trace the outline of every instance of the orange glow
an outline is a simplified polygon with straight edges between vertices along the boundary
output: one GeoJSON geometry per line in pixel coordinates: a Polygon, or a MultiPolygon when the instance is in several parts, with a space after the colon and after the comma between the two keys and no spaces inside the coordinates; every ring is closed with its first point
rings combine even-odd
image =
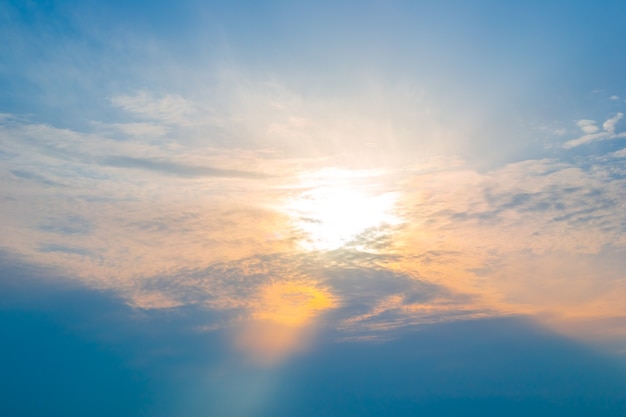
{"type": "Polygon", "coordinates": [[[263,287],[260,291],[252,313],[251,318],[236,336],[235,345],[245,353],[252,362],[258,365],[272,365],[294,352],[306,348],[314,329],[315,320],[322,313],[337,306],[337,300],[328,290],[308,283],[296,282],[275,282],[263,287]]]}
{"type": "Polygon", "coordinates": [[[336,306],[335,298],[326,289],[318,288],[312,285],[306,283],[286,282],[276,282],[263,287],[261,291],[259,309],[254,312],[253,318],[257,320],[268,320],[283,325],[293,327],[301,327],[306,325],[320,313],[336,306]]]}

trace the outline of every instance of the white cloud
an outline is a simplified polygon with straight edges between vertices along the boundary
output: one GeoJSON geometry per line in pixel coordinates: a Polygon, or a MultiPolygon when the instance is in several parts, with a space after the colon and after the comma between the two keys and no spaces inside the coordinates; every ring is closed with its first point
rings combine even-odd
{"type": "Polygon", "coordinates": [[[626,156],[626,148],[625,148],[618,151],[612,153],[611,156],[618,158],[625,158],[626,156]]]}
{"type": "Polygon", "coordinates": [[[596,121],[587,119],[582,119],[584,120],[580,120],[576,123],[579,128],[585,133],[590,134],[597,132],[599,129],[597,125],[596,126],[596,121]]]}
{"type": "Polygon", "coordinates": [[[563,144],[563,148],[568,149],[594,142],[614,139],[626,137],[626,132],[617,133],[615,132],[616,124],[623,118],[624,114],[620,112],[605,121],[602,126],[605,131],[598,132],[599,128],[595,125],[595,121],[586,119],[580,120],[576,123],[586,134],[576,139],[568,141],[563,144]]]}
{"type": "Polygon", "coordinates": [[[608,119],[603,123],[603,127],[605,131],[611,135],[615,135],[615,127],[619,120],[623,118],[624,114],[620,112],[621,113],[617,113],[614,117],[608,119]]]}
{"type": "Polygon", "coordinates": [[[568,149],[572,148],[596,141],[610,139],[609,135],[605,132],[598,133],[585,135],[573,140],[566,142],[563,146],[563,148],[568,149]]]}

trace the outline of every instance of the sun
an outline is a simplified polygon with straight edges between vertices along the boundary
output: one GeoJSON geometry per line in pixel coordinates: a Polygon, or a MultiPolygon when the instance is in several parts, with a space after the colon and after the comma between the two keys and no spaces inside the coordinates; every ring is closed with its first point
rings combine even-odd
{"type": "Polygon", "coordinates": [[[303,236],[299,245],[308,250],[334,250],[349,244],[358,244],[357,239],[360,234],[388,225],[398,224],[398,220],[393,211],[397,198],[397,193],[386,190],[381,183],[381,171],[352,171],[333,168],[321,170],[302,176],[299,180],[297,191],[286,204],[287,213],[303,236]]]}

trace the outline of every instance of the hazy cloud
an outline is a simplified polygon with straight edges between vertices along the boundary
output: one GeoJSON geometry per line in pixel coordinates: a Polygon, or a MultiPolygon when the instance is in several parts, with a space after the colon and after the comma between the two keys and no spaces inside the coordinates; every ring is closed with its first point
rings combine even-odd
{"type": "Polygon", "coordinates": [[[33,172],[25,171],[17,169],[14,169],[10,171],[14,176],[39,183],[42,185],[59,187],[64,185],[63,184],[45,177],[45,176],[33,172]]]}
{"type": "Polygon", "coordinates": [[[63,245],[57,244],[49,243],[47,244],[43,244],[39,246],[39,251],[46,253],[54,252],[58,252],[71,255],[75,255],[86,256],[90,257],[94,254],[85,249],[81,248],[71,247],[63,245]]]}
{"type": "Polygon", "coordinates": [[[49,218],[43,221],[38,225],[38,229],[47,232],[65,235],[85,235],[89,233],[93,230],[93,225],[89,220],[81,216],[68,215],[54,218],[49,218]]]}
{"type": "Polygon", "coordinates": [[[202,116],[200,110],[196,104],[184,98],[177,94],[168,94],[157,98],[147,91],[140,91],[133,95],[121,95],[112,97],[111,102],[114,106],[118,107],[140,118],[152,120],[167,124],[183,126],[188,126],[198,123],[198,118],[202,116]]]}
{"type": "Polygon", "coordinates": [[[214,168],[207,166],[197,166],[182,164],[164,159],[152,158],[143,158],[124,156],[109,156],[98,159],[102,165],[123,168],[140,169],[160,173],[166,175],[171,175],[186,178],[207,177],[240,178],[261,178],[265,175],[249,172],[214,168]]]}

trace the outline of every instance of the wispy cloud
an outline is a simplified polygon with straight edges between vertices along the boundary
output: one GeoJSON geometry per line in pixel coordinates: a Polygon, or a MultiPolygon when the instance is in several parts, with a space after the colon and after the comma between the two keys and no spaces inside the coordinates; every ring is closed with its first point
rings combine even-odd
{"type": "Polygon", "coordinates": [[[14,169],[9,171],[15,176],[20,178],[37,182],[43,185],[59,187],[64,185],[52,180],[40,174],[33,172],[26,171],[18,169],[14,169]]]}
{"type": "MultiPolygon", "coordinates": [[[[320,290],[331,303],[313,314],[357,338],[416,324],[483,316],[525,313],[566,315],[575,303],[586,315],[618,314],[619,301],[609,294],[624,294],[613,274],[624,265],[614,260],[594,285],[588,275],[599,266],[592,261],[625,251],[623,204],[624,180],[608,159],[620,157],[620,152],[570,161],[560,159],[563,149],[486,169],[452,154],[475,134],[476,125],[490,125],[489,117],[475,121],[474,114],[446,111],[431,93],[397,84],[372,81],[343,94],[316,93],[301,86],[265,81],[234,70],[216,76],[220,88],[195,94],[142,90],[112,96],[107,103],[115,108],[113,120],[84,122],[82,128],[60,127],[13,115],[1,116],[3,202],[0,213],[7,220],[0,242],[2,247],[33,262],[54,266],[94,287],[115,291],[130,305],[142,309],[170,309],[193,305],[223,313],[224,324],[268,316],[258,312],[259,302],[274,311],[270,288],[290,299],[308,300],[320,290]],[[567,274],[571,290],[547,299],[538,288],[551,292],[562,285],[567,274]],[[323,239],[339,242],[331,247],[301,244],[323,239]],[[309,173],[327,173],[327,181],[303,180],[309,173]],[[377,176],[357,177],[364,168],[376,167],[377,176]],[[561,266],[582,258],[576,269],[561,266]],[[608,301],[603,312],[598,307],[599,300],[608,301]],[[338,228],[347,229],[346,236],[337,236],[338,228]],[[332,227],[312,227],[325,222],[332,227]]],[[[601,123],[586,118],[575,122],[581,136],[562,145],[566,150],[594,142],[625,137],[618,127],[624,113],[618,113],[601,123]]],[[[474,153],[488,153],[492,138],[474,147],[474,153]]],[[[546,132],[567,133],[557,121],[546,132]]]]}
{"type": "MultiPolygon", "coordinates": [[[[575,163],[551,159],[531,159],[480,172],[459,159],[427,159],[421,164],[376,171],[376,177],[361,178],[358,170],[318,170],[328,164],[328,158],[294,159],[289,155],[272,152],[200,148],[196,144],[110,138],[103,130],[86,133],[10,118],[4,120],[2,142],[6,151],[3,217],[8,219],[1,242],[3,247],[36,263],[53,265],[95,287],[114,290],[132,306],[145,309],[174,308],[191,305],[225,313],[223,325],[254,317],[258,295],[277,282],[294,282],[309,288],[322,288],[335,300],[328,316],[337,327],[357,338],[416,324],[490,315],[551,313],[566,315],[573,304],[587,316],[618,313],[619,301],[609,295],[624,293],[613,277],[622,264],[615,260],[594,285],[589,276],[596,267],[592,260],[625,251],[624,215],[616,208],[625,200],[623,180],[605,160],[590,156],[575,163]],[[322,171],[344,197],[366,189],[361,204],[369,204],[367,198],[392,189],[395,197],[389,208],[399,223],[362,229],[338,250],[305,248],[299,243],[311,237],[287,206],[295,198],[311,210],[321,203],[310,200],[313,192],[323,193],[329,185],[310,175],[322,171]],[[561,277],[567,274],[571,291],[550,298],[532,288],[557,288],[564,284],[561,277]],[[581,264],[572,270],[559,265],[577,258],[581,264]],[[598,308],[599,299],[605,303],[604,313],[598,308]],[[533,265],[531,276],[522,265],[533,265]]],[[[604,122],[602,135],[617,135],[618,115],[604,122]]],[[[593,131],[597,124],[585,119],[579,128],[593,131]]],[[[324,220],[324,212],[312,212],[313,219],[324,220]]]]}
{"type": "Polygon", "coordinates": [[[197,166],[184,164],[157,158],[143,158],[124,156],[107,156],[99,158],[98,162],[103,165],[121,168],[126,168],[137,169],[160,173],[160,174],[177,176],[185,178],[210,177],[239,178],[263,178],[265,175],[250,172],[234,170],[220,169],[207,166],[197,166]]]}
{"type": "Polygon", "coordinates": [[[92,124],[95,126],[97,130],[103,131],[107,134],[121,132],[125,137],[134,139],[139,138],[159,138],[165,136],[170,130],[170,128],[164,124],[160,123],[139,122],[121,123],[111,123],[93,122],[92,124]]]}
{"type": "Polygon", "coordinates": [[[139,118],[156,121],[170,125],[187,126],[193,125],[198,123],[201,117],[206,117],[196,103],[186,99],[177,94],[168,94],[158,97],[156,97],[146,91],[140,91],[132,95],[122,95],[111,97],[111,103],[115,106],[136,116],[139,118]]]}
{"type": "Polygon", "coordinates": [[[58,252],[70,255],[75,255],[86,256],[91,257],[93,254],[89,251],[83,248],[70,247],[62,245],[56,244],[43,244],[39,246],[39,251],[46,253],[51,253],[58,252]]]}
{"type": "Polygon", "coordinates": [[[568,141],[563,144],[563,148],[568,149],[594,142],[609,140],[626,137],[626,132],[616,132],[616,124],[623,118],[624,114],[619,112],[614,116],[608,119],[602,124],[603,130],[602,132],[598,132],[599,129],[594,120],[580,120],[576,123],[586,134],[576,139],[568,141]]]}

